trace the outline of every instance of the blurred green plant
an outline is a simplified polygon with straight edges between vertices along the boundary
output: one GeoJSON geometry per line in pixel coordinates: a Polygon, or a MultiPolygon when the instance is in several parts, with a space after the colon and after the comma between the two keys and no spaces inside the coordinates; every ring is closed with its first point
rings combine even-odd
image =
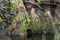
{"type": "Polygon", "coordinates": [[[18,1],[16,0],[10,0],[10,5],[12,10],[16,10],[18,6],[18,1]]]}
{"type": "Polygon", "coordinates": [[[0,24],[3,20],[0,16],[0,24]]]}

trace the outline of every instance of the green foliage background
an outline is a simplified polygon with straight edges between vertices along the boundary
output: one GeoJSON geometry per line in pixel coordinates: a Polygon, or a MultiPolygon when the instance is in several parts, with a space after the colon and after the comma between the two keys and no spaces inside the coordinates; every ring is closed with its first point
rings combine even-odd
{"type": "MultiPolygon", "coordinates": [[[[9,4],[9,1],[7,0],[2,1],[2,0],[0,1],[0,27],[3,32],[3,33],[8,31],[7,28],[9,28],[11,26],[11,28],[15,21],[16,23],[19,22],[19,16],[22,16],[17,13],[17,10],[19,5],[18,4],[20,4],[23,5],[25,7],[22,0],[18,0],[18,1],[17,0],[10,0],[10,4],[9,4]],[[18,2],[19,1],[19,3],[18,2]],[[9,6],[10,5],[10,6],[9,6]]],[[[40,30],[41,28],[43,28],[43,30],[49,31],[48,30],[52,30],[52,31],[55,31],[56,34],[55,34],[55,40],[59,40],[60,39],[60,33],[56,31],[55,26],[57,26],[55,25],[57,23],[54,21],[52,22],[53,23],[48,25],[46,21],[43,22],[43,24],[41,24],[41,21],[40,18],[38,18],[34,20],[34,19],[30,19],[30,15],[27,13],[26,8],[24,9],[24,13],[23,13],[24,15],[22,15],[23,16],[23,18],[24,19],[19,28],[14,30],[14,33],[26,32],[26,30],[29,28],[33,30],[40,30]]],[[[45,20],[46,17],[44,16],[45,15],[45,13],[43,14],[43,10],[42,12],[41,15],[43,15],[43,18],[45,20]]],[[[41,11],[40,9],[37,10],[41,11]]],[[[37,1],[40,2],[40,0],[37,1]]]]}

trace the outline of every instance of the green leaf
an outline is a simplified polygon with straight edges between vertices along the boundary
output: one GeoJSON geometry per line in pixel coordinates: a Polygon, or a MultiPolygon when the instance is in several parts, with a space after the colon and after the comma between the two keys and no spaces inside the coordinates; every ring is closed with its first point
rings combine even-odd
{"type": "Polygon", "coordinates": [[[0,16],[0,22],[4,21],[3,20],[0,16]]]}

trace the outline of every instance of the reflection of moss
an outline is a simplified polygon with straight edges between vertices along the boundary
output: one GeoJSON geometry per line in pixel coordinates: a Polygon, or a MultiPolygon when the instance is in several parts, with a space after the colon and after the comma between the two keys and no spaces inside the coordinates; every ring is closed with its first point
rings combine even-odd
{"type": "Polygon", "coordinates": [[[50,33],[50,31],[45,34],[47,40],[54,40],[55,36],[55,33],[51,31],[50,33]]]}
{"type": "Polygon", "coordinates": [[[54,20],[51,24],[47,24],[46,22],[46,28],[45,26],[46,34],[45,35],[47,40],[54,40],[55,38],[55,24],[54,20]]]}

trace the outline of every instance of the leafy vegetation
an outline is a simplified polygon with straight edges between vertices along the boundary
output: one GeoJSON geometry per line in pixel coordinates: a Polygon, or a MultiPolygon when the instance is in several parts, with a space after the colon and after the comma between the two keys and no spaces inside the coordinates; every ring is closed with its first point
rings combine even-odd
{"type": "MultiPolygon", "coordinates": [[[[49,15],[50,14],[45,12],[45,8],[44,11],[38,8],[38,7],[33,7],[37,5],[32,4],[30,6],[29,5],[26,5],[23,3],[23,0],[11,0],[9,1],[9,0],[4,0],[4,1],[1,0],[0,2],[0,29],[2,30],[0,32],[2,34],[2,33],[5,33],[3,35],[6,34],[6,31],[8,33],[10,32],[11,34],[20,34],[20,33],[24,33],[27,32],[27,29],[31,29],[34,32],[34,31],[41,31],[42,30],[42,31],[47,33],[50,32],[51,33],[52,31],[53,35],[50,37],[49,34],[48,35],[46,35],[47,40],[50,40],[51,39],[51,40],[59,40],[60,39],[60,34],[56,28],[56,25],[58,23],[57,21],[59,20],[54,20],[54,17],[51,14],[49,15]],[[29,11],[26,10],[29,9],[29,11]],[[51,37],[54,39],[51,39],[51,37]],[[27,6],[28,8],[25,7],[27,6]],[[31,7],[30,9],[29,7],[31,7]],[[9,3],[9,2],[11,2],[9,3]],[[51,16],[50,15],[51,15],[51,16]],[[52,18],[51,17],[52,17],[52,18]],[[14,29],[14,30],[13,29],[14,29]],[[13,30],[13,31],[12,30],[13,30]],[[1,32],[2,32],[2,33],[1,32]],[[52,37],[53,36],[53,37],[52,37]],[[54,37],[54,38],[53,38],[54,37]],[[50,38],[50,39],[49,38],[50,38]]],[[[38,3],[40,3],[42,0],[37,0],[38,3]]],[[[32,1],[30,0],[32,2],[32,1]]],[[[25,1],[25,0],[24,0],[25,1]]],[[[33,1],[34,2],[34,1],[33,1]]]]}

